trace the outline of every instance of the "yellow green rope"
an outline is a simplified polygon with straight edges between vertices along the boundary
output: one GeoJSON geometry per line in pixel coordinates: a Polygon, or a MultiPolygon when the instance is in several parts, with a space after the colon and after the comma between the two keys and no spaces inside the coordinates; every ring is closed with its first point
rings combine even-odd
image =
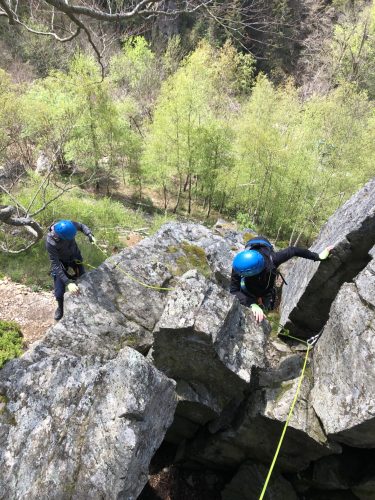
{"type": "MultiPolygon", "coordinates": [[[[311,347],[308,342],[306,342],[301,339],[292,336],[288,333],[280,333],[283,335],[306,344],[307,349],[301,374],[298,383],[296,392],[288,415],[273,459],[260,496],[258,500],[263,500],[275,465],[284,439],[287,428],[295,407],[304,376],[308,358],[311,347]]],[[[147,284],[139,280],[118,266],[117,268],[126,276],[135,282],[147,288],[165,291],[170,291],[174,288],[169,288],[156,286],[147,284]]],[[[99,246],[98,244],[94,243],[95,247],[108,259],[108,256],[99,246]]],[[[95,269],[95,267],[89,264],[85,263],[86,266],[95,269]]]]}
{"type": "MultiPolygon", "coordinates": [[[[162,291],[172,291],[173,289],[174,288],[163,287],[152,285],[147,284],[136,278],[129,273],[124,270],[123,268],[118,265],[116,268],[117,269],[130,279],[146,288],[162,291]]],[[[109,257],[96,242],[92,244],[107,258],[109,257]]],[[[95,269],[95,267],[85,262],[83,262],[86,266],[90,268],[95,269]]]]}
{"type": "Polygon", "coordinates": [[[282,433],[274,456],[267,476],[260,496],[258,500],[263,500],[265,494],[273,471],[275,465],[279,454],[289,422],[293,413],[294,409],[299,393],[304,376],[308,358],[311,347],[309,343],[297,338],[292,336],[288,334],[282,334],[288,337],[293,338],[302,342],[306,344],[307,349],[302,370],[298,383],[297,388],[288,416],[284,425],[282,433]]]}

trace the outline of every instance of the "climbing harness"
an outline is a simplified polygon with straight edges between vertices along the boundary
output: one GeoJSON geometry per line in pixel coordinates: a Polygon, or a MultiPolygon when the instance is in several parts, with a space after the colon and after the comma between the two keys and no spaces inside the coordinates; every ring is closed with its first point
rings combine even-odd
{"type": "MultiPolygon", "coordinates": [[[[162,291],[171,291],[175,288],[167,287],[162,287],[154,285],[150,285],[141,281],[133,276],[129,273],[125,271],[122,267],[118,266],[115,268],[117,269],[130,279],[146,288],[162,291]]],[[[91,243],[107,258],[109,257],[105,251],[96,243],[91,243]]],[[[85,262],[81,263],[92,269],[96,269],[95,267],[85,262]]]]}
{"type": "Polygon", "coordinates": [[[273,471],[275,465],[283,442],[285,435],[287,429],[295,407],[305,373],[306,368],[309,355],[310,352],[313,348],[321,335],[322,331],[321,330],[318,334],[306,340],[301,339],[290,335],[289,333],[281,332],[279,334],[297,341],[301,342],[305,344],[307,348],[303,366],[298,382],[297,389],[293,400],[286,420],[283,429],[278,445],[265,481],[262,491],[260,495],[259,500],[263,500],[265,494],[273,471]]]}

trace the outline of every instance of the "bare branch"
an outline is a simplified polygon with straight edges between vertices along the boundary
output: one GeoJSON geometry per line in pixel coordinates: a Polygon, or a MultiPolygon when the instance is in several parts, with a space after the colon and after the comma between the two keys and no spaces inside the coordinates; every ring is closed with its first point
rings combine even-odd
{"type": "Polygon", "coordinates": [[[0,12],[0,15],[7,16],[9,20],[9,24],[11,25],[15,25],[14,14],[7,4],[6,1],[7,0],[0,0],[0,5],[3,9],[4,10],[0,12]]]}
{"type": "Polygon", "coordinates": [[[56,39],[57,41],[62,42],[68,42],[72,40],[77,37],[80,33],[82,28],[78,27],[77,29],[71,36],[64,38],[59,37],[55,32],[47,32],[36,30],[30,27],[21,21],[17,19],[16,18],[16,23],[21,25],[22,26],[28,31],[35,34],[45,36],[50,36],[56,39]]]}
{"type": "Polygon", "coordinates": [[[17,200],[16,199],[4,186],[0,184],[0,189],[7,194],[10,198],[16,205],[16,206],[21,208],[22,209],[24,213],[28,213],[27,212],[26,208],[21,205],[21,203],[17,200]]]}
{"type": "Polygon", "coordinates": [[[9,206],[0,205],[0,222],[4,223],[11,226],[19,227],[23,227],[33,236],[33,240],[18,250],[11,250],[2,244],[0,244],[0,250],[7,253],[16,254],[22,253],[33,246],[39,241],[43,238],[44,233],[43,229],[38,222],[29,217],[21,216],[18,215],[18,210],[15,206],[7,205],[9,206]]]}

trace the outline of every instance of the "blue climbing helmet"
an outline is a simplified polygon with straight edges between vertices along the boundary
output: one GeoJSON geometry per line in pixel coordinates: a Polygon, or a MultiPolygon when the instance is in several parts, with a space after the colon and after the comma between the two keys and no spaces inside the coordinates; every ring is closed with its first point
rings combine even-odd
{"type": "Polygon", "coordinates": [[[244,250],[236,255],[233,261],[233,268],[235,272],[243,277],[248,277],[256,275],[263,271],[265,267],[265,260],[262,254],[255,250],[244,250]]]}
{"type": "Polygon", "coordinates": [[[53,229],[55,233],[60,239],[65,240],[73,240],[77,232],[77,230],[75,226],[72,221],[68,220],[62,220],[58,222],[53,226],[53,229]]]}

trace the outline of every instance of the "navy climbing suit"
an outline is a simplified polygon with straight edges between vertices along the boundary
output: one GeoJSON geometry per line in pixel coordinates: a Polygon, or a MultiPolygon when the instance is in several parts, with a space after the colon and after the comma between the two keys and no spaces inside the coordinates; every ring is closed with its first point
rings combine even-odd
{"type": "Polygon", "coordinates": [[[266,248],[256,248],[264,257],[266,264],[265,269],[257,275],[243,278],[232,269],[230,291],[233,294],[239,299],[240,303],[248,307],[254,303],[258,303],[260,298],[262,304],[267,311],[273,309],[275,300],[275,282],[277,274],[277,268],[283,263],[296,256],[316,261],[320,260],[318,254],[302,248],[296,247],[289,247],[276,253],[266,248]]]}
{"type": "MultiPolygon", "coordinates": [[[[65,287],[70,280],[74,280],[86,272],[82,263],[82,256],[79,248],[75,240],[62,240],[53,231],[53,226],[51,226],[48,231],[46,239],[46,247],[51,263],[51,274],[54,279],[54,292],[57,300],[62,300],[65,292],[65,287]],[[74,275],[69,275],[69,269],[73,270],[74,275]]],[[[83,232],[87,237],[91,236],[91,231],[87,226],[81,223],[72,221],[77,230],[83,232]]]]}

